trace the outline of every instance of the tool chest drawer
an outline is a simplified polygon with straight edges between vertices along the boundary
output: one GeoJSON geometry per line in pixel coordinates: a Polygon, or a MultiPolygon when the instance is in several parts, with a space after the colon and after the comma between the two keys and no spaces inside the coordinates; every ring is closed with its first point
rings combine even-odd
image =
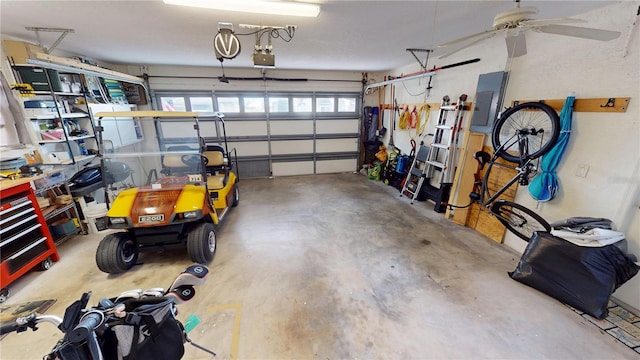
{"type": "Polygon", "coordinates": [[[44,261],[55,261],[59,259],[56,248],[31,187],[29,183],[2,190],[0,194],[0,285],[3,289],[32,268],[44,261]]]}

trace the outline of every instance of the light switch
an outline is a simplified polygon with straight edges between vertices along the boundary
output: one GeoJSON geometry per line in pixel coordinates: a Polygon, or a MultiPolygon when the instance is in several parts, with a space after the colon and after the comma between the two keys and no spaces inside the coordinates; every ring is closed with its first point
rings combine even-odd
{"type": "Polygon", "coordinates": [[[590,166],[586,164],[579,164],[576,172],[576,176],[579,177],[586,178],[590,166]]]}

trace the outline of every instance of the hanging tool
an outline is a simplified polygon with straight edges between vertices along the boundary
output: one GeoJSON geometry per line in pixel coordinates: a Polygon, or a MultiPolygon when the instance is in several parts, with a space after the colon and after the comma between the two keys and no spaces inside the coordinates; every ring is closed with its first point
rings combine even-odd
{"type": "Polygon", "coordinates": [[[409,122],[410,112],[408,106],[405,106],[405,107],[399,117],[398,126],[399,130],[405,130],[409,128],[409,122]]]}
{"type": "Polygon", "coordinates": [[[397,102],[395,98],[395,88],[393,85],[391,88],[391,97],[393,100],[393,106],[392,113],[390,121],[390,134],[389,147],[392,148],[394,147],[393,139],[396,116],[396,113],[398,109],[397,106],[397,102]]]}
{"type": "MultiPolygon", "coordinates": [[[[378,128],[378,135],[380,138],[384,137],[387,131],[387,130],[384,126],[384,119],[385,109],[384,109],[386,94],[386,85],[379,93],[378,95],[379,99],[379,116],[378,121],[379,119],[378,128]]],[[[385,78],[386,80],[386,75],[385,78]]]]}

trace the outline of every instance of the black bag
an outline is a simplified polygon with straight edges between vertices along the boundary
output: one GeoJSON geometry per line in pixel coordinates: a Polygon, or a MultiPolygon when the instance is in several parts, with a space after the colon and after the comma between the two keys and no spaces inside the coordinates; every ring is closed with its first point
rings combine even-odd
{"type": "Polygon", "coordinates": [[[101,337],[104,356],[106,360],[132,360],[161,359],[165,360],[180,359],[184,354],[184,344],[186,337],[183,326],[174,316],[175,305],[173,299],[161,297],[149,297],[149,298],[129,300],[125,302],[127,315],[121,322],[114,324],[104,332],[101,337]]]}
{"type": "Polygon", "coordinates": [[[607,307],[611,294],[619,287],[638,273],[640,267],[634,263],[634,256],[626,254],[614,244],[601,247],[582,247],[545,232],[536,232],[528,244],[515,270],[509,273],[510,277],[515,280],[538,290],[558,300],[599,319],[607,317],[607,307]]]}
{"type": "Polygon", "coordinates": [[[378,107],[365,106],[363,110],[363,123],[364,129],[363,133],[364,137],[363,142],[368,143],[373,142],[377,140],[378,121],[378,117],[379,111],[378,107]]]}

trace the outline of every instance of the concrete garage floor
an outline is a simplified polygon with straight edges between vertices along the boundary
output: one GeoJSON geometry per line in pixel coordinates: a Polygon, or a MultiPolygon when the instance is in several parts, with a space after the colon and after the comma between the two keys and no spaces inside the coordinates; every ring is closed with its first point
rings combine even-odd
{"type": "MultiPolygon", "coordinates": [[[[639,359],[639,354],[618,342],[566,306],[547,296],[510,279],[506,273],[515,268],[519,255],[471,230],[454,224],[432,211],[432,203],[411,204],[394,189],[355,174],[342,174],[268,179],[241,180],[241,204],[229,214],[218,234],[218,248],[208,281],[191,302],[179,306],[181,321],[195,313],[202,321],[190,335],[192,340],[217,352],[217,359],[237,358],[254,359],[380,359],[475,358],[526,359],[639,359]]],[[[59,314],[85,290],[93,290],[92,303],[134,288],[168,287],[175,275],[191,263],[185,251],[143,254],[140,259],[143,264],[124,274],[108,275],[97,270],[93,256],[101,235],[76,237],[60,246],[61,260],[46,272],[32,272],[10,286],[13,293],[4,305],[53,298],[58,300],[46,313],[59,314]]],[[[60,337],[53,327],[43,323],[39,331],[10,335],[0,342],[0,356],[3,360],[42,358],[60,337]]],[[[186,359],[211,359],[207,354],[187,345],[186,359]]]]}

